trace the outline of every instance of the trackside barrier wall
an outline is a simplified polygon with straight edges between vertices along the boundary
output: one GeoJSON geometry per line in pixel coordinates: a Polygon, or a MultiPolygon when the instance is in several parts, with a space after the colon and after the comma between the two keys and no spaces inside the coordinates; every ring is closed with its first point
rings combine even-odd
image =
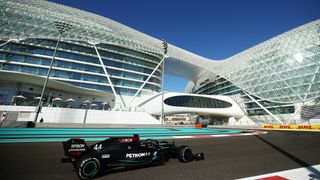
{"type": "MultiPolygon", "coordinates": [[[[108,111],[84,109],[75,109],[52,107],[43,107],[41,112],[39,115],[38,122],[42,118],[44,123],[64,123],[95,124],[161,124],[161,122],[150,115],[144,112],[119,111],[108,111]]],[[[0,106],[0,112],[5,112],[9,114],[15,113],[18,115],[11,121],[33,121],[35,116],[35,106],[0,106]]]]}
{"type": "Polygon", "coordinates": [[[320,125],[263,125],[262,128],[266,129],[283,130],[320,130],[320,125]]]}

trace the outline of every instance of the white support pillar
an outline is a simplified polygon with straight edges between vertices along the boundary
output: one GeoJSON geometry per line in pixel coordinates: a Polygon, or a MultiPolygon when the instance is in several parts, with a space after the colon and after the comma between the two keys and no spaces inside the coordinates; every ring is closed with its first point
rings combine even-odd
{"type": "Polygon", "coordinates": [[[287,125],[289,125],[294,118],[297,114],[300,110],[301,112],[302,106],[307,105],[313,102],[314,100],[313,98],[312,100],[305,102],[300,103],[302,104],[296,104],[296,106],[298,106],[293,115],[290,119],[286,124],[287,125]]]}
{"type": "Polygon", "coordinates": [[[152,72],[140,87],[133,97],[132,98],[128,104],[127,107],[130,107],[131,104],[135,98],[139,93],[145,85],[149,80],[151,77],[163,62],[164,62],[165,58],[166,58],[170,57],[167,55],[166,54],[154,69],[152,72]]]}
{"type": "Polygon", "coordinates": [[[290,119],[286,124],[287,125],[289,125],[291,122],[301,109],[302,105],[299,105],[290,119]]]}
{"type": "Polygon", "coordinates": [[[274,115],[268,110],[260,103],[257,101],[245,91],[243,90],[244,93],[252,100],[257,104],[264,110],[272,117],[278,122],[283,125],[284,123],[274,115]]]}
{"type": "Polygon", "coordinates": [[[109,75],[103,62],[97,48],[95,43],[93,42],[88,42],[94,46],[96,52],[101,65],[108,80],[110,84],[110,86],[114,95],[116,99],[116,101],[120,102],[120,106],[123,107],[125,107],[124,102],[122,100],[117,94],[114,88],[114,86],[110,78],[110,75],[109,75]]]}
{"type": "MultiPolygon", "coordinates": [[[[54,61],[56,56],[57,51],[61,38],[61,34],[62,36],[61,32],[58,37],[58,39],[52,56],[48,71],[46,77],[41,93],[37,108],[36,107],[36,112],[34,120],[34,121],[36,124],[39,114],[41,111],[43,104],[43,100],[45,92],[50,76],[53,66],[54,61]]],[[[53,102],[52,105],[53,107],[53,102]]]]}

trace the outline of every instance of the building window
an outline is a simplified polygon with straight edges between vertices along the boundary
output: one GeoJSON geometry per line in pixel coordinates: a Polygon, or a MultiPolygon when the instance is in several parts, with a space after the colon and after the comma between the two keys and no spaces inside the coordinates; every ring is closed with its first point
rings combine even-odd
{"type": "Polygon", "coordinates": [[[193,96],[174,96],[176,97],[172,97],[165,99],[164,103],[171,106],[187,107],[202,108],[225,108],[232,107],[232,104],[228,102],[212,98],[203,97],[193,96]]]}

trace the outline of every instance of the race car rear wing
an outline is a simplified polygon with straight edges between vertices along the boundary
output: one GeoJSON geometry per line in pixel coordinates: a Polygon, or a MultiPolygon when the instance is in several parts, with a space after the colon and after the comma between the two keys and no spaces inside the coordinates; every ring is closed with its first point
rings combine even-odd
{"type": "Polygon", "coordinates": [[[73,139],[69,139],[68,141],[61,142],[63,143],[64,153],[66,157],[61,159],[61,162],[68,162],[73,161],[77,158],[79,157],[88,150],[88,147],[84,140],[85,139],[74,138],[73,139]]]}

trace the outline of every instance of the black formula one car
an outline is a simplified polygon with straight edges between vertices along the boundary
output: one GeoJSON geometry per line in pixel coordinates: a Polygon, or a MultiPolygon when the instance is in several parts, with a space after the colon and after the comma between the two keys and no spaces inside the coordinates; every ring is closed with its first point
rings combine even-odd
{"type": "Polygon", "coordinates": [[[85,142],[83,139],[73,139],[63,142],[64,153],[66,157],[62,158],[60,162],[72,162],[78,175],[82,179],[90,179],[96,176],[100,170],[104,170],[108,168],[114,168],[146,165],[149,164],[163,164],[171,158],[176,158],[182,162],[187,163],[193,160],[204,160],[204,154],[202,153],[193,154],[191,148],[185,145],[178,147],[174,143],[170,143],[166,141],[160,141],[148,139],[146,140],[141,140],[137,134],[132,137],[113,137],[89,146],[85,142]]]}

